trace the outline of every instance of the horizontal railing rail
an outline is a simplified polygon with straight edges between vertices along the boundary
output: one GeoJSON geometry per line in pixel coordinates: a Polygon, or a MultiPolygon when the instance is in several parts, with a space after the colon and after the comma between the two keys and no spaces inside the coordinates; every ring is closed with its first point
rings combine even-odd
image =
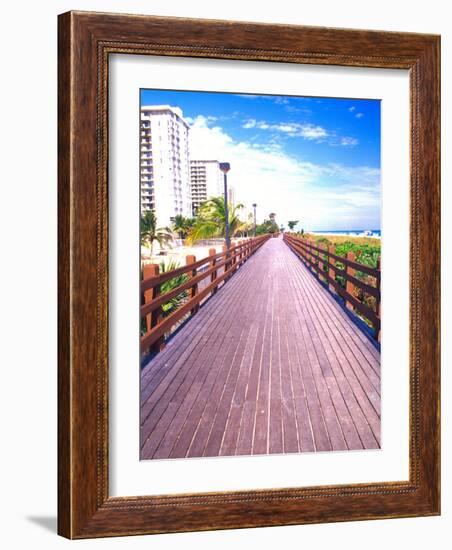
{"type": "Polygon", "coordinates": [[[209,255],[201,260],[196,260],[195,256],[187,256],[185,265],[161,274],[159,264],[146,264],[143,268],[143,279],[140,286],[142,304],[140,308],[140,319],[146,322],[146,328],[141,337],[140,346],[142,354],[152,351],[160,351],[164,346],[165,336],[170,333],[174,326],[181,322],[187,315],[196,313],[200,306],[202,301],[211,297],[217,291],[220,284],[224,283],[239,269],[241,265],[267,241],[270,235],[265,235],[254,238],[246,239],[228,249],[225,245],[222,251],[217,253],[215,249],[209,249],[209,255]],[[183,298],[175,310],[166,316],[162,307],[181,295],[183,298]],[[177,278],[181,278],[181,283],[166,292],[162,292],[162,285],[177,278]]]}
{"type": "Polygon", "coordinates": [[[381,280],[380,259],[377,260],[377,267],[373,267],[359,263],[353,252],[348,252],[346,257],[336,254],[334,246],[325,247],[321,245],[317,245],[305,238],[284,233],[283,240],[291,249],[328,287],[332,291],[342,297],[347,308],[365,318],[372,327],[376,339],[380,341],[380,329],[381,325],[380,314],[380,304],[381,300],[380,285],[381,280]],[[356,291],[357,287],[364,296],[371,296],[374,300],[374,304],[370,305],[359,299],[356,291]],[[340,283],[342,278],[344,284],[340,283]]]}

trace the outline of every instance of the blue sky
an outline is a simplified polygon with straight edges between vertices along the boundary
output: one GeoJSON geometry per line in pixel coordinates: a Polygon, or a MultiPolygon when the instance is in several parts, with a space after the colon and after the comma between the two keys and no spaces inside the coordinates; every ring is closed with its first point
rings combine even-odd
{"type": "Polygon", "coordinates": [[[276,212],[278,223],[286,225],[289,219],[299,219],[304,230],[380,229],[380,100],[375,100],[233,94],[226,93],[141,90],[141,105],[167,104],[181,108],[190,125],[191,158],[213,158],[231,163],[230,182],[235,190],[237,199],[245,205],[245,211],[250,212],[252,202],[258,203],[258,219],[263,220],[271,212],[276,212]]]}

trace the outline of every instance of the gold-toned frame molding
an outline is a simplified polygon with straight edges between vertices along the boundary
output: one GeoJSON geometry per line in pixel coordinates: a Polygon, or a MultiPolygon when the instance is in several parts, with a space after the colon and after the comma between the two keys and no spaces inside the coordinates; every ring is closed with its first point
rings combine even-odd
{"type": "Polygon", "coordinates": [[[58,530],[63,537],[76,538],[385,518],[436,515],[440,510],[439,375],[440,159],[439,86],[440,37],[431,35],[279,25],[81,12],[69,12],[59,16],[59,96],[58,162],[59,254],[58,383],[59,411],[58,530]],[[132,497],[110,497],[108,491],[108,64],[110,54],[156,55],[405,69],[410,71],[411,142],[410,191],[410,431],[409,481],[281,489],[132,497]]]}

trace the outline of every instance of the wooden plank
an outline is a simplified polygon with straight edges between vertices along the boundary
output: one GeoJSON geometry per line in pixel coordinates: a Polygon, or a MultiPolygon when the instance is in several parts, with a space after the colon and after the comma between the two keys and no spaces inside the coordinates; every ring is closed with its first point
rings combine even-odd
{"type": "MultiPolygon", "coordinates": [[[[341,348],[341,338],[337,331],[331,330],[331,326],[327,323],[327,318],[319,308],[319,300],[305,289],[302,282],[302,290],[307,302],[311,317],[321,338],[321,342],[333,371],[337,387],[349,412],[357,433],[365,448],[378,448],[380,419],[379,414],[380,397],[372,387],[368,388],[369,393],[364,392],[349,363],[349,358],[341,348]],[[368,395],[374,395],[378,410],[374,409],[368,395]]],[[[351,431],[351,440],[348,444],[349,449],[359,449],[362,445],[358,442],[352,442],[355,436],[354,430],[349,427],[351,431]]],[[[341,422],[345,432],[345,416],[341,414],[341,422]]]]}
{"type": "Polygon", "coordinates": [[[183,425],[174,444],[170,457],[201,456],[207,440],[207,435],[203,436],[200,433],[197,438],[199,442],[199,449],[194,445],[191,451],[189,451],[191,444],[201,425],[204,412],[217,383],[220,376],[228,367],[228,363],[230,356],[234,353],[233,349],[236,344],[229,339],[225,340],[223,348],[216,350],[215,355],[208,367],[206,381],[186,417],[183,425]]]}
{"type": "MultiPolygon", "coordinates": [[[[354,324],[349,322],[349,319],[344,317],[340,307],[337,303],[333,295],[329,294],[324,296],[332,307],[331,311],[334,318],[342,324],[343,330],[349,334],[353,340],[356,340],[357,345],[365,354],[370,363],[378,366],[379,370],[379,363],[380,353],[370,341],[368,337],[362,333],[362,331],[354,324]]],[[[338,287],[338,283],[331,278],[328,278],[329,282],[336,288],[338,287]]]]}
{"type": "MultiPolygon", "coordinates": [[[[329,356],[329,360],[332,365],[335,368],[336,376],[342,374],[337,372],[337,361],[335,357],[331,353],[331,351],[328,347],[329,338],[331,333],[328,326],[328,331],[322,334],[322,344],[327,346],[327,351],[329,356]]],[[[341,390],[345,391],[345,395],[348,399],[344,399],[347,403],[347,407],[355,406],[354,412],[360,413],[357,410],[349,393],[347,393],[348,387],[347,389],[348,384],[343,375],[340,379],[340,384],[338,384],[341,390]]],[[[376,448],[376,441],[372,434],[368,428],[367,424],[362,426],[363,423],[361,418],[361,427],[365,437],[367,437],[367,448],[376,448]]],[[[307,285],[303,290],[303,295],[306,296],[309,302],[316,305],[319,301],[318,297],[313,297],[312,287],[311,289],[307,285]]],[[[318,285],[315,285],[315,280],[308,274],[303,280],[302,285],[305,284],[306,285],[306,281],[312,284],[316,289],[318,288],[319,293],[327,293],[324,289],[318,285]]],[[[353,445],[354,448],[359,448],[361,445],[353,445]]],[[[298,269],[301,273],[302,268],[298,269]]],[[[325,318],[328,318],[328,315],[325,315],[325,318]]],[[[323,316],[321,321],[324,321],[323,316]]],[[[373,411],[374,416],[376,411],[373,411]]],[[[345,360],[345,356],[343,359],[345,360]]],[[[379,401],[379,395],[378,398],[379,401]]]]}
{"type": "MultiPolygon", "coordinates": [[[[268,433],[269,411],[269,375],[271,356],[271,336],[273,320],[272,299],[273,290],[270,286],[269,298],[267,302],[266,323],[260,345],[261,350],[255,412],[253,441],[252,446],[252,454],[268,454],[268,433]]],[[[275,242],[272,239],[271,243],[275,242]]]]}
{"type": "MultiPolygon", "coordinates": [[[[380,401],[375,386],[379,387],[378,352],[370,353],[366,346],[369,342],[347,316],[341,307],[280,239],[271,239],[226,285],[220,289],[180,331],[170,343],[169,349],[161,352],[145,370],[148,386],[146,392],[147,398],[142,404],[143,416],[142,437],[146,442],[141,458],[254,454],[340,449],[378,448],[380,418],[372,406],[380,401]]],[[[232,268],[240,266],[240,256],[232,268]]]]}
{"type": "MultiPolygon", "coordinates": [[[[342,307],[336,302],[332,296],[319,285],[312,285],[310,292],[315,298],[323,316],[333,332],[337,333],[341,341],[341,345],[350,351],[356,358],[362,371],[369,379],[375,388],[379,388],[380,382],[379,371],[380,373],[379,354],[375,347],[365,335],[353,324],[345,313],[342,307]]],[[[301,264],[295,267],[301,276],[305,278],[312,277],[301,264]]]]}
{"type": "MultiPolygon", "coordinates": [[[[156,435],[144,448],[144,443],[151,438],[149,434],[155,429],[161,417],[165,412],[165,404],[167,404],[172,400],[174,395],[185,382],[186,389],[192,382],[203,362],[205,356],[211,359],[212,350],[216,352],[217,342],[221,342],[224,338],[224,333],[222,330],[224,319],[217,316],[213,316],[215,324],[211,326],[210,330],[205,332],[203,337],[199,340],[196,348],[189,348],[189,354],[185,356],[183,361],[179,361],[180,368],[170,370],[168,374],[156,387],[156,391],[149,396],[142,408],[144,420],[142,418],[142,435],[143,447],[142,456],[149,457],[153,454],[159,441],[156,435]]],[[[173,408],[172,412],[173,416],[178,411],[173,408]]]]}
{"type": "MultiPolygon", "coordinates": [[[[171,350],[179,352],[184,350],[190,345],[194,347],[201,336],[205,333],[208,326],[208,320],[210,320],[210,313],[217,308],[227,307],[228,302],[235,299],[234,294],[233,287],[230,287],[231,293],[226,295],[223,288],[217,301],[213,303],[207,302],[202,306],[204,311],[203,322],[201,326],[194,331],[195,323],[189,323],[188,326],[184,326],[184,332],[176,334],[167,344],[166,352],[164,356],[165,361],[162,361],[157,358],[153,358],[142,371],[141,383],[141,392],[142,396],[148,394],[148,384],[153,378],[163,370],[168,370],[171,359],[171,350]]],[[[245,274],[239,272],[236,276],[241,280],[245,274]]]]}
{"type": "Polygon", "coordinates": [[[294,330],[294,326],[289,319],[285,322],[286,334],[286,344],[292,384],[296,426],[297,430],[299,451],[331,450],[331,446],[321,412],[320,405],[314,390],[312,395],[308,395],[309,386],[313,387],[309,372],[307,369],[306,356],[299,356],[299,345],[302,346],[298,336],[294,330]],[[305,370],[308,375],[305,377],[303,373],[305,370]]]}
{"type": "MultiPolygon", "coordinates": [[[[251,328],[249,324],[243,324],[236,322],[239,315],[248,312],[254,301],[248,294],[247,298],[238,304],[239,308],[237,312],[230,312],[229,320],[232,326],[227,333],[229,345],[228,355],[225,359],[224,368],[218,374],[212,384],[205,393],[204,406],[199,415],[199,423],[195,434],[191,442],[188,456],[218,456],[221,445],[221,441],[225,430],[224,426],[227,420],[234,390],[245,352],[251,328]]],[[[244,282],[243,290],[249,284],[249,280],[244,282]]]]}
{"type": "Polygon", "coordinates": [[[228,417],[222,438],[219,455],[228,456],[235,455],[240,430],[242,421],[242,417],[251,370],[252,361],[255,350],[256,340],[257,340],[258,328],[255,322],[250,327],[240,370],[234,392],[228,417]]]}
{"type": "Polygon", "coordinates": [[[333,450],[346,450],[350,446],[356,448],[357,441],[351,427],[351,419],[349,413],[346,409],[339,391],[334,382],[334,374],[319,338],[314,322],[306,306],[304,294],[298,293],[298,301],[299,315],[302,320],[301,326],[307,345],[307,351],[325,423],[333,450]]]}
{"type": "MultiPolygon", "coordinates": [[[[236,352],[238,347],[244,343],[237,337],[237,333],[242,334],[241,326],[247,326],[247,323],[241,323],[239,316],[232,312],[230,318],[234,331],[229,339],[231,350],[226,358],[225,366],[218,375],[213,386],[206,397],[206,401],[200,417],[199,422],[187,453],[187,456],[204,456],[207,444],[215,423],[218,410],[221,404],[223,409],[220,413],[220,417],[217,421],[217,427],[221,422],[226,421],[225,417],[228,394],[222,399],[226,383],[229,377],[231,369],[237,369],[237,363],[241,358],[236,352]]],[[[243,299],[251,304],[255,302],[251,293],[245,291],[243,299]]],[[[215,434],[210,444],[212,447],[221,445],[221,437],[218,443],[218,434],[215,434]]],[[[247,307],[242,307],[241,312],[247,311],[247,307]]],[[[233,378],[230,378],[230,384],[233,384],[233,378]]],[[[241,306],[243,306],[243,301],[239,300],[241,306]]],[[[243,354],[244,348],[244,344],[241,348],[243,354]]],[[[247,283],[251,283],[250,278],[247,283]]]]}
{"type": "MultiPolygon", "coordinates": [[[[209,352],[205,354],[203,362],[199,367],[191,385],[183,384],[179,387],[176,397],[181,403],[176,413],[165,423],[159,423],[159,428],[163,435],[162,439],[154,454],[154,458],[180,457],[184,457],[185,453],[178,455],[177,450],[173,451],[174,446],[179,437],[182,427],[189,422],[193,422],[193,418],[191,414],[194,404],[202,399],[202,389],[209,387],[209,375],[212,379],[214,373],[224,367],[224,362],[221,358],[227,357],[227,351],[222,353],[221,348],[229,344],[226,333],[218,331],[220,338],[215,345],[209,347],[209,352]]],[[[189,368],[192,370],[196,367],[192,363],[189,368]]],[[[199,357],[197,361],[201,361],[199,357]]]]}
{"type": "Polygon", "coordinates": [[[268,306],[271,290],[268,284],[268,279],[264,279],[256,288],[259,288],[258,297],[258,302],[260,306],[256,320],[259,318],[255,347],[250,368],[250,373],[242,414],[236,449],[236,455],[249,455],[253,454],[253,446],[256,412],[257,403],[259,388],[259,379],[263,350],[263,344],[269,320],[270,311],[268,306]]]}
{"type": "Polygon", "coordinates": [[[216,304],[207,302],[203,307],[203,316],[201,324],[192,322],[185,326],[183,331],[174,335],[172,339],[167,342],[164,355],[152,358],[142,370],[141,381],[141,391],[142,401],[149,396],[152,390],[152,386],[156,386],[159,382],[154,379],[158,376],[161,376],[163,371],[167,371],[179,360],[185,360],[197,345],[201,338],[210,330],[212,330],[211,324],[215,321],[215,317],[211,315],[217,307],[225,307],[229,300],[234,299],[234,293],[228,294],[223,292],[219,294],[216,304]]]}
{"type": "MultiPolygon", "coordinates": [[[[306,336],[300,325],[299,312],[294,304],[296,312],[289,329],[292,333],[292,340],[295,344],[294,351],[294,364],[298,364],[298,371],[294,371],[299,378],[301,388],[298,390],[305,394],[311,427],[314,440],[314,446],[316,451],[329,451],[333,449],[328,432],[312,368],[305,340],[306,336]]],[[[304,408],[302,402],[297,402],[297,409],[300,426],[300,409],[304,408]]],[[[301,437],[300,442],[303,444],[301,437]]]]}
{"type": "MultiPolygon", "coordinates": [[[[213,421],[206,424],[210,424],[210,428],[203,453],[204,456],[219,456],[220,450],[225,430],[231,407],[233,397],[246,349],[246,344],[248,340],[249,330],[249,326],[243,326],[239,328],[239,323],[235,322],[234,325],[240,334],[240,336],[236,345],[229,370],[223,369],[227,376],[221,379],[221,391],[214,393],[212,397],[218,396],[220,399],[215,399],[216,405],[216,410],[214,415],[210,415],[213,421]]],[[[220,383],[217,387],[220,389],[220,383]]]]}
{"type": "MultiPolygon", "coordinates": [[[[221,276],[218,277],[216,284],[212,283],[207,286],[200,292],[193,296],[173,313],[167,317],[158,325],[141,337],[140,342],[140,346],[142,353],[147,351],[152,344],[164,335],[190,311],[195,311],[197,307],[208,295],[216,286],[219,282],[228,280],[236,271],[236,267],[230,262],[238,255],[238,251],[234,254],[228,253],[226,264],[226,269],[221,276]]],[[[267,239],[264,238],[252,244],[251,254],[254,254],[267,239]]],[[[189,267],[197,266],[198,262],[196,262],[189,267]]],[[[175,273],[179,270],[175,270],[170,273],[175,273]]],[[[155,280],[160,280],[160,277],[156,277],[155,280]]]]}
{"type": "Polygon", "coordinates": [[[284,448],[283,426],[282,409],[282,396],[283,390],[281,376],[281,367],[280,342],[281,338],[279,321],[280,315],[285,313],[281,309],[281,302],[285,281],[284,277],[285,267],[282,261],[282,256],[278,247],[272,259],[274,264],[271,269],[268,265],[267,270],[272,270],[272,277],[271,279],[273,284],[272,305],[273,314],[272,319],[270,368],[269,379],[269,410],[268,433],[268,453],[284,453],[284,448]]]}

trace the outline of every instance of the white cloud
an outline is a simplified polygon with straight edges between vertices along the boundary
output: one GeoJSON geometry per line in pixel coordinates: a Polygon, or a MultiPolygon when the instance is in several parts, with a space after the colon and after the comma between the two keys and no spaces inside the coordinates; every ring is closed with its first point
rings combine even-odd
{"type": "Polygon", "coordinates": [[[360,112],[359,112],[354,116],[359,119],[365,116],[364,115],[364,114],[360,112]]]}
{"type": "Polygon", "coordinates": [[[343,146],[355,146],[359,143],[357,139],[356,138],[348,137],[341,137],[339,143],[343,146]]]}
{"type": "Polygon", "coordinates": [[[300,129],[300,135],[306,139],[318,139],[326,137],[329,135],[327,131],[320,126],[316,126],[309,124],[304,124],[300,129]]]}
{"type": "Polygon", "coordinates": [[[237,96],[242,98],[249,99],[259,99],[266,96],[252,94],[237,94],[237,96]]]}
{"type": "Polygon", "coordinates": [[[349,228],[356,223],[360,226],[370,218],[375,219],[374,227],[364,227],[377,229],[379,213],[379,170],[367,167],[352,168],[337,164],[320,165],[300,160],[285,154],[277,140],[271,140],[264,145],[247,141],[237,142],[219,126],[212,124],[205,116],[197,116],[194,121],[190,131],[190,148],[191,158],[213,159],[232,163],[227,181],[235,188],[237,200],[245,204],[247,211],[251,211],[251,204],[257,202],[258,222],[262,221],[272,211],[277,212],[277,221],[286,225],[288,219],[301,219],[304,229],[349,228]]]}
{"type": "Polygon", "coordinates": [[[356,107],[354,106],[350,106],[348,110],[351,112],[355,111],[356,109],[356,107]]]}
{"type": "Polygon", "coordinates": [[[246,129],[254,128],[256,125],[256,120],[254,119],[249,119],[248,121],[244,123],[242,127],[246,129]]]}
{"type": "Polygon", "coordinates": [[[274,99],[274,103],[278,105],[288,105],[289,103],[289,99],[285,97],[276,96],[274,99]]]}
{"type": "MultiPolygon", "coordinates": [[[[204,117],[207,123],[214,122],[218,120],[218,117],[210,115],[204,117]]],[[[195,120],[196,119],[188,116],[183,118],[191,125],[194,124],[195,120]]]]}
{"type": "Polygon", "coordinates": [[[263,130],[270,130],[280,132],[296,137],[301,137],[310,140],[318,140],[327,137],[329,134],[326,129],[318,125],[314,125],[309,123],[303,124],[290,122],[286,123],[279,123],[275,124],[264,121],[257,121],[254,119],[247,119],[242,126],[244,129],[250,129],[255,128],[263,130]]]}
{"type": "Polygon", "coordinates": [[[308,123],[301,124],[292,122],[282,123],[271,123],[264,121],[258,121],[254,119],[248,119],[242,124],[242,128],[247,129],[269,130],[275,132],[279,132],[290,137],[300,137],[306,140],[312,140],[321,143],[325,142],[332,146],[354,146],[359,143],[358,139],[352,137],[342,136],[338,136],[334,131],[329,131],[321,126],[308,123]]]}

